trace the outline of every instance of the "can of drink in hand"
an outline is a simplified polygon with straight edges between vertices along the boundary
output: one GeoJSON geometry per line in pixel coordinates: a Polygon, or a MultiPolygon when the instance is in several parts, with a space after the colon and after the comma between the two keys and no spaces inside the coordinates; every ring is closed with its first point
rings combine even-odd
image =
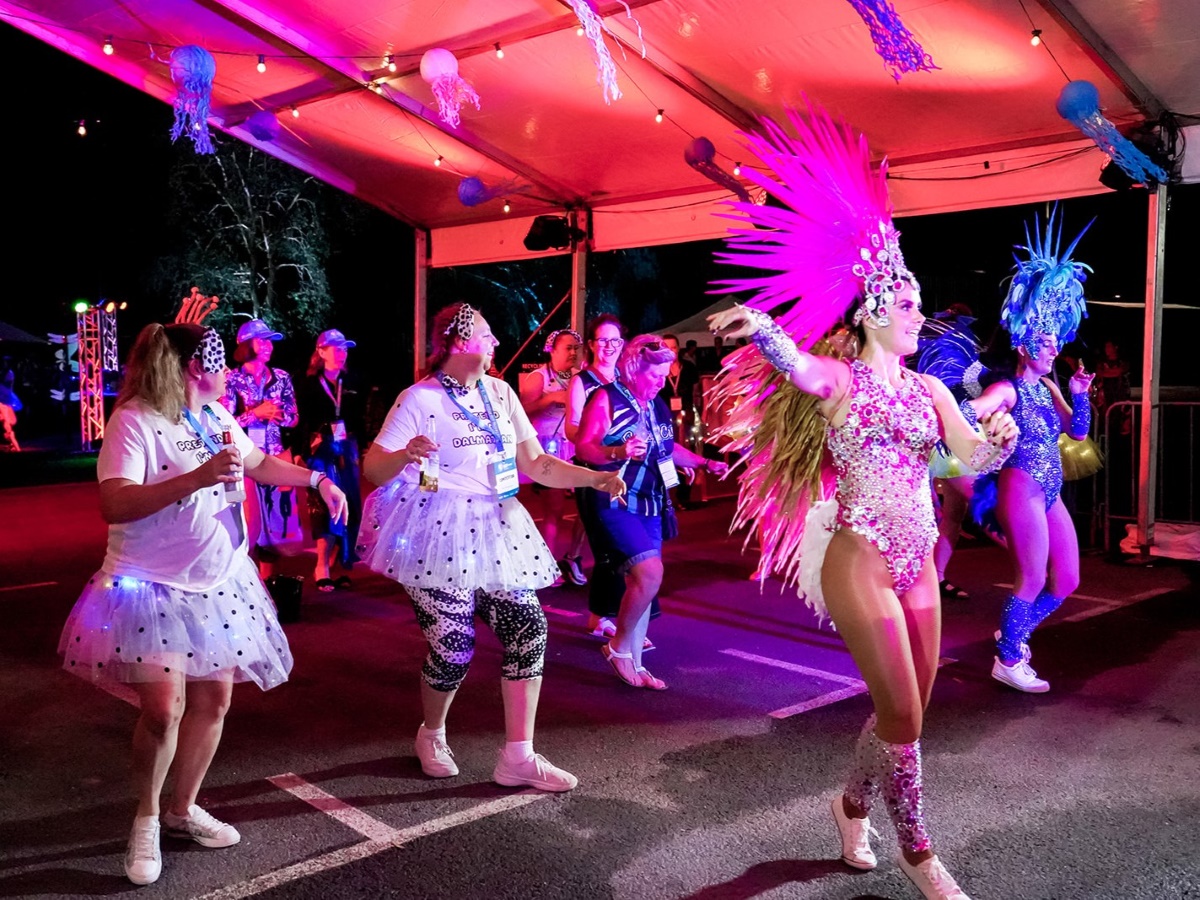
{"type": "MultiPolygon", "coordinates": [[[[225,482],[225,496],[228,503],[233,504],[244,502],[246,499],[246,494],[243,476],[240,471],[235,482],[225,482]]],[[[223,438],[222,443],[227,446],[232,445],[232,433],[228,430],[223,431],[223,438]]]]}

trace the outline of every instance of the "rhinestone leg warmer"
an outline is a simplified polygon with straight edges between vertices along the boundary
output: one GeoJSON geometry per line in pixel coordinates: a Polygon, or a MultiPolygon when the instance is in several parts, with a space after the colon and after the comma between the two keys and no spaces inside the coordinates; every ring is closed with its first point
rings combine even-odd
{"type": "Polygon", "coordinates": [[[931,842],[925,826],[922,808],[922,766],[920,741],[903,744],[892,744],[876,740],[883,769],[880,779],[884,800],[896,831],[902,850],[913,853],[921,852],[930,848],[931,842]]]}
{"type": "Polygon", "coordinates": [[[1064,600],[1055,596],[1046,591],[1042,591],[1035,600],[1032,607],[1028,631],[1024,639],[1027,643],[1030,635],[1042,622],[1057,610],[1064,600]]]}
{"type": "Polygon", "coordinates": [[[1000,638],[996,643],[1001,662],[1019,660],[1023,658],[1021,645],[1026,642],[1033,629],[1034,604],[1011,595],[1006,603],[1001,616],[1000,638]]]}
{"type": "Polygon", "coordinates": [[[873,712],[865,722],[856,745],[853,767],[846,784],[845,795],[855,806],[865,814],[869,814],[872,805],[879,792],[878,773],[879,766],[877,745],[880,743],[875,735],[876,716],[873,712]]]}

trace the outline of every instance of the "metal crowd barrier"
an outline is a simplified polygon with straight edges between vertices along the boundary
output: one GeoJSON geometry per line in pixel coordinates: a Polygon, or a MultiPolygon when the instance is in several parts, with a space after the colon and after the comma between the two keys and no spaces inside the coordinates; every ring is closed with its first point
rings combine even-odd
{"type": "MultiPolygon", "coordinates": [[[[1155,522],[1191,525],[1200,524],[1200,483],[1196,470],[1197,421],[1200,416],[1200,401],[1171,401],[1158,404],[1157,476],[1155,486],[1155,522]]],[[[1138,476],[1140,461],[1141,402],[1137,401],[1121,401],[1106,409],[1099,443],[1104,454],[1103,489],[1096,498],[1098,518],[1102,522],[1104,550],[1111,552],[1113,539],[1113,526],[1137,521],[1138,476]]]]}

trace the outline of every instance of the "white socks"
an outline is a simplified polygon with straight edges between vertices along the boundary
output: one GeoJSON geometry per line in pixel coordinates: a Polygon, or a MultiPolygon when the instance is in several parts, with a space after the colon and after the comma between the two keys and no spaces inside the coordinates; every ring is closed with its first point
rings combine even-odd
{"type": "Polygon", "coordinates": [[[526,761],[534,756],[533,743],[532,739],[525,741],[507,741],[502,751],[506,761],[512,763],[520,763],[526,761]]]}

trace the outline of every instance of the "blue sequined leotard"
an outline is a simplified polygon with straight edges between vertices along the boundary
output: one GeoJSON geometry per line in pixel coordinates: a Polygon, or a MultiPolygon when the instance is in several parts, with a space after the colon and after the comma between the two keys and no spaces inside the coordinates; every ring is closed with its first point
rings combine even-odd
{"type": "Polygon", "coordinates": [[[1002,468],[1015,468],[1027,473],[1043,489],[1047,511],[1057,501],[1063,483],[1062,462],[1058,444],[1058,436],[1062,429],[1061,420],[1049,387],[1041,378],[1031,384],[1018,377],[1012,381],[1016,394],[1016,402],[1010,413],[1020,432],[1014,451],[1002,468]]]}

